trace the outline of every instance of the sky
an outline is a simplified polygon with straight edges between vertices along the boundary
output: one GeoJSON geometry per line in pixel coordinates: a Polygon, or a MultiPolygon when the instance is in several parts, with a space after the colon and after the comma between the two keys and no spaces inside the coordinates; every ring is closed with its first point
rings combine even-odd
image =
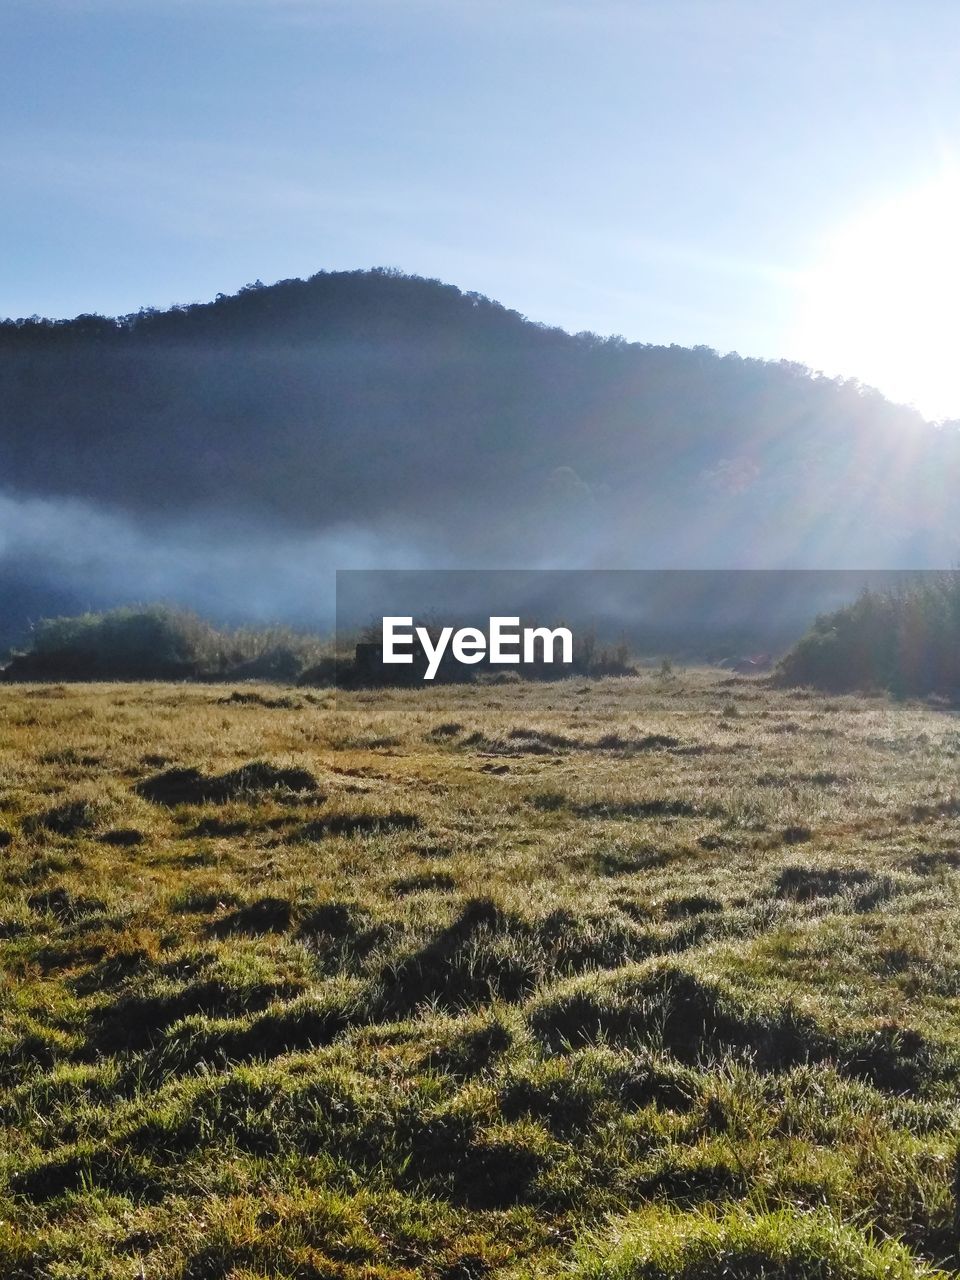
{"type": "Polygon", "coordinates": [[[703,344],[742,355],[789,359],[873,385],[935,418],[960,417],[956,300],[960,295],[960,4],[743,0],[34,0],[0,0],[0,316],[112,314],[213,298],[245,285],[330,270],[388,265],[481,292],[543,322],[657,343],[703,344]]]}

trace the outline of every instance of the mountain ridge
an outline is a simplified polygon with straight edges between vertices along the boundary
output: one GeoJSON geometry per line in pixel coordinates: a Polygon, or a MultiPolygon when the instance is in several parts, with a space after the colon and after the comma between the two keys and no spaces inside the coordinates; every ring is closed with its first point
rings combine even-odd
{"type": "MultiPolygon", "coordinates": [[[[0,322],[0,497],[12,505],[0,575],[37,553],[36,517],[20,518],[26,502],[47,504],[77,525],[79,507],[95,520],[123,521],[156,547],[206,544],[233,534],[292,548],[347,536],[377,563],[441,564],[660,567],[944,567],[958,560],[960,534],[951,499],[960,475],[960,435],[955,424],[936,425],[851,379],[828,379],[796,363],[563,332],[454,285],[380,268],[253,285],[207,302],[110,318],[88,315],[60,321],[32,319],[0,322]]],[[[136,568],[128,565],[124,588],[98,590],[94,574],[46,543],[41,553],[60,584],[99,604],[128,600],[136,568]]],[[[88,533],[100,560],[123,534],[88,533]]],[[[191,586],[186,603],[209,609],[203,583],[191,586]]],[[[176,571],[169,570],[164,598],[181,598],[176,571]]]]}

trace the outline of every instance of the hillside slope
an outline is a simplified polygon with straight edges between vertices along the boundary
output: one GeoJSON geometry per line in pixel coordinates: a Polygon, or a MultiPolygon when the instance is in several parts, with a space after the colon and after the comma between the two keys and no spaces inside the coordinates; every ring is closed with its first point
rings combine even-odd
{"type": "MultiPolygon", "coordinates": [[[[801,366],[719,355],[710,349],[652,346],[545,328],[485,298],[437,282],[379,270],[328,274],[245,289],[208,303],[111,319],[85,315],[71,321],[15,320],[0,325],[0,499],[8,502],[0,576],[37,549],[36,513],[31,523],[8,504],[41,501],[73,513],[58,543],[76,542],[77,509],[132,523],[151,547],[178,538],[256,536],[296,547],[319,534],[362,536],[368,559],[379,547],[400,548],[410,563],[916,567],[953,563],[960,541],[950,499],[960,473],[957,425],[936,427],[858,384],[817,377],[801,366]]],[[[88,604],[111,602],[104,565],[95,574],[88,559],[65,576],[88,604]]],[[[99,559],[119,534],[87,531],[99,559]]],[[[59,547],[39,552],[52,576],[59,547]]],[[[210,607],[200,583],[189,603],[210,607]]],[[[177,595],[176,565],[164,580],[177,595]]]]}

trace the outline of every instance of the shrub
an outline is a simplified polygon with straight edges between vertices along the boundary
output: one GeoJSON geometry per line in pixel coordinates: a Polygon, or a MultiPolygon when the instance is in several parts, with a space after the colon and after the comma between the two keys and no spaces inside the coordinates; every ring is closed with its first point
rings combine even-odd
{"type": "Polygon", "coordinates": [[[816,619],[812,629],[781,662],[776,676],[779,684],[810,685],[833,692],[885,689],[901,697],[938,693],[955,694],[960,688],[960,572],[926,575],[900,590],[883,592],[866,590],[856,602],[816,619]]]}
{"type": "Polygon", "coordinates": [[[318,638],[292,633],[283,628],[223,630],[189,612],[165,606],[151,605],[40,621],[34,628],[32,649],[14,658],[4,672],[6,680],[249,678],[290,681],[320,658],[322,645],[318,638]]]}

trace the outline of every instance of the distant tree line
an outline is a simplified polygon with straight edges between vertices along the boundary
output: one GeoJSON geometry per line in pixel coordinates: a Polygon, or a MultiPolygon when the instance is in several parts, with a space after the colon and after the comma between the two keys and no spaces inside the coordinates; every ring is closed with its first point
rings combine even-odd
{"type": "MultiPolygon", "coordinates": [[[[384,666],[378,645],[365,644],[362,634],[336,654],[333,639],[299,633],[283,627],[222,629],[188,611],[160,604],[43,620],[32,630],[31,642],[0,669],[0,678],[8,682],[122,680],[261,681],[350,688],[421,683],[423,666],[384,666]]],[[[633,674],[626,645],[600,645],[592,634],[578,638],[571,668],[535,662],[510,667],[446,665],[437,683],[467,682],[486,678],[509,680],[633,674]]]]}
{"type": "Polygon", "coordinates": [[[306,669],[317,664],[330,647],[321,638],[297,633],[283,627],[222,629],[189,612],[160,604],[43,620],[35,626],[29,647],[14,656],[0,674],[6,681],[81,680],[191,680],[250,679],[293,681],[306,669]]]}
{"type": "Polygon", "coordinates": [[[387,270],[328,273],[267,286],[258,283],[212,302],[110,318],[87,314],[72,320],[24,319],[0,323],[0,470],[4,492],[75,498],[154,521],[227,515],[303,532],[354,526],[407,537],[475,562],[653,564],[944,565],[960,544],[953,497],[960,477],[960,439],[954,423],[936,427],[855,382],[819,377],[801,365],[721,355],[706,347],[657,346],[540,326],[476,293],[387,270]]]}

